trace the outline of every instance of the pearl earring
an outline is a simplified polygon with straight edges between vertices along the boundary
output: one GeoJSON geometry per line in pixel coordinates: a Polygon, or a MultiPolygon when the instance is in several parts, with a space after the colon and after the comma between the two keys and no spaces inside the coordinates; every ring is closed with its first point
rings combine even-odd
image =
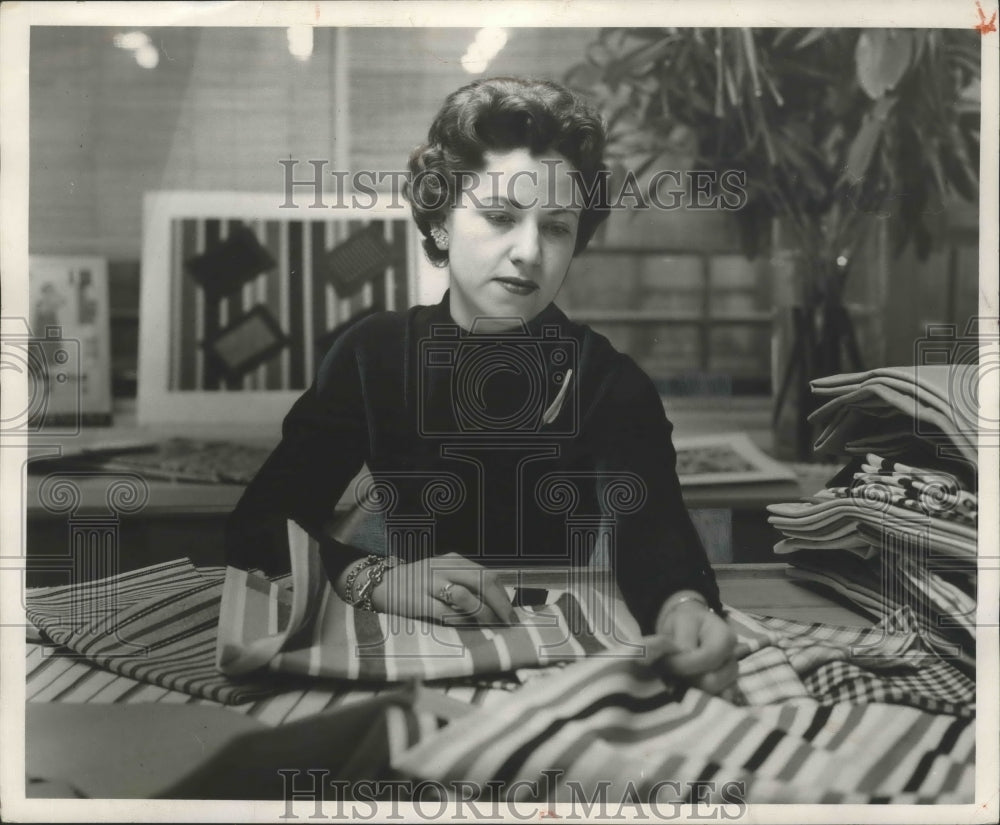
{"type": "Polygon", "coordinates": [[[449,246],[449,237],[447,231],[439,226],[435,226],[430,229],[430,234],[439,250],[446,251],[449,246]]]}

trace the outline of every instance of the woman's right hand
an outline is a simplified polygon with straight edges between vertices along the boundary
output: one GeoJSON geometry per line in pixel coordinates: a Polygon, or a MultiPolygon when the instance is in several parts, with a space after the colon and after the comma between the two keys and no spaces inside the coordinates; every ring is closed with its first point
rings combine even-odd
{"type": "Polygon", "coordinates": [[[376,611],[438,621],[448,625],[476,624],[505,626],[519,623],[512,604],[496,573],[457,553],[450,553],[388,568],[382,580],[371,593],[376,611]]]}

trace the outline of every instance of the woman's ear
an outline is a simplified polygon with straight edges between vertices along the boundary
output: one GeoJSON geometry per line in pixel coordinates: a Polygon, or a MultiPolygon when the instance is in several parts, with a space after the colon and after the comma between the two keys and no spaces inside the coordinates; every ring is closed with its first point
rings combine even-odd
{"type": "Polygon", "coordinates": [[[431,227],[430,234],[434,241],[437,248],[441,251],[448,251],[450,239],[448,232],[442,224],[436,224],[431,227]]]}

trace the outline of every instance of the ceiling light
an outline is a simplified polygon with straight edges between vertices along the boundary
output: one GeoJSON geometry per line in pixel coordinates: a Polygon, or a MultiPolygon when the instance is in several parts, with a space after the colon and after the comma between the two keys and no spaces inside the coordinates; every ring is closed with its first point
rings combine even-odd
{"type": "Polygon", "coordinates": [[[128,50],[137,50],[150,44],[150,39],[144,32],[137,31],[127,33],[114,35],[113,42],[116,47],[128,50]]]}
{"type": "Polygon", "coordinates": [[[506,44],[508,38],[507,31],[501,28],[483,28],[478,31],[474,40],[460,60],[463,70],[471,74],[483,73],[490,62],[506,44]]]}
{"type": "Polygon", "coordinates": [[[148,69],[155,69],[159,62],[159,53],[155,46],[151,44],[147,44],[135,50],[135,59],[139,66],[148,69]]]}
{"type": "Polygon", "coordinates": [[[288,49],[291,55],[297,59],[303,61],[308,60],[313,52],[313,44],[314,40],[313,31],[313,27],[308,25],[297,25],[288,27],[287,32],[288,49]]]}

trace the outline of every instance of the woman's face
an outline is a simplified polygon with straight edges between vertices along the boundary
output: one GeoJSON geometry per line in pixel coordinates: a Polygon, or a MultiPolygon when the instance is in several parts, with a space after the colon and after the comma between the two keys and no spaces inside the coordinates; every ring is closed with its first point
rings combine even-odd
{"type": "Polygon", "coordinates": [[[450,309],[453,320],[468,330],[476,318],[519,318],[527,323],[552,301],[562,285],[573,255],[581,209],[576,203],[572,165],[558,152],[533,158],[525,148],[485,155],[485,168],[465,178],[460,197],[444,222],[450,238],[449,257],[450,309]]]}

